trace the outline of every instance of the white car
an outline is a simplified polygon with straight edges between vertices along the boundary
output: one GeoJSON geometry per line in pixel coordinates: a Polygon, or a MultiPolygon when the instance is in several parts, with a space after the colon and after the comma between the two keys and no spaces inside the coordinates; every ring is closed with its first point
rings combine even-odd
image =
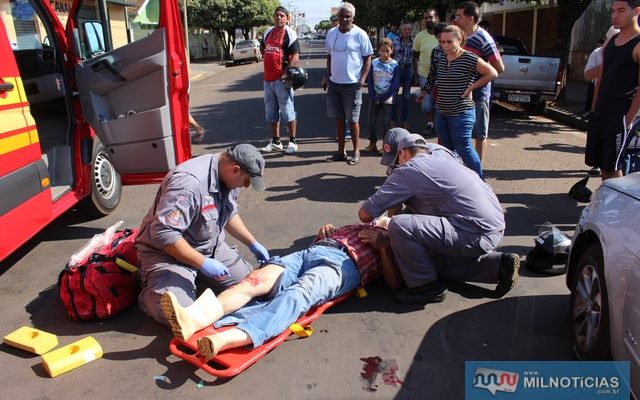
{"type": "Polygon", "coordinates": [[[616,360],[630,360],[631,390],[637,398],[640,393],[640,173],[634,173],[621,178],[607,180],[593,193],[590,204],[583,210],[576,228],[568,261],[567,285],[571,291],[570,297],[574,351],[579,359],[592,360],[612,358],[616,360]]]}
{"type": "Polygon", "coordinates": [[[260,42],[254,38],[250,40],[242,40],[237,42],[233,51],[232,52],[232,56],[233,64],[235,65],[241,62],[250,61],[260,62],[262,59],[262,54],[260,48],[260,42]]]}

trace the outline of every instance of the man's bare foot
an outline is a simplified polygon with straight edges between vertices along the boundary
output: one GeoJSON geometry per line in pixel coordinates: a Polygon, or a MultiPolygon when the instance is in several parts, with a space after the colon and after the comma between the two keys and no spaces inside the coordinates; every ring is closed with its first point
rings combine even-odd
{"type": "Polygon", "coordinates": [[[191,325],[184,309],[179,303],[173,292],[168,291],[163,293],[160,299],[162,311],[171,328],[173,335],[180,340],[185,341],[189,339],[196,331],[191,325]]]}
{"type": "Polygon", "coordinates": [[[215,348],[213,341],[210,336],[206,336],[199,339],[197,343],[200,354],[202,356],[208,360],[214,358],[217,354],[218,351],[215,348]]]}

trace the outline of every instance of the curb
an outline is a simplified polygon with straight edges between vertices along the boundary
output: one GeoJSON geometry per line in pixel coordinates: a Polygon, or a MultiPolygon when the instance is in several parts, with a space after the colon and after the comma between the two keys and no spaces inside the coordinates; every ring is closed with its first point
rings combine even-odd
{"type": "Polygon", "coordinates": [[[558,122],[560,122],[570,126],[576,129],[586,131],[588,125],[587,121],[580,118],[574,114],[558,108],[552,106],[548,106],[544,113],[544,116],[548,117],[558,122]]]}

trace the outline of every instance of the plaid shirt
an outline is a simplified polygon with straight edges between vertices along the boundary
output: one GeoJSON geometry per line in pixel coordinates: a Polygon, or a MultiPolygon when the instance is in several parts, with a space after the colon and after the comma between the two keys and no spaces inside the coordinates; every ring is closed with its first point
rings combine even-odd
{"type": "Polygon", "coordinates": [[[410,37],[409,41],[405,46],[402,36],[397,36],[399,37],[393,40],[394,50],[394,59],[401,65],[413,65],[413,44],[414,40],[413,37],[410,37]]]}
{"type": "Polygon", "coordinates": [[[338,228],[330,238],[345,246],[356,265],[360,275],[360,281],[362,286],[377,278],[382,273],[382,264],[379,252],[370,245],[365,243],[358,237],[358,233],[365,229],[369,229],[380,230],[386,233],[385,229],[366,224],[361,224],[357,225],[349,225],[338,228]]]}

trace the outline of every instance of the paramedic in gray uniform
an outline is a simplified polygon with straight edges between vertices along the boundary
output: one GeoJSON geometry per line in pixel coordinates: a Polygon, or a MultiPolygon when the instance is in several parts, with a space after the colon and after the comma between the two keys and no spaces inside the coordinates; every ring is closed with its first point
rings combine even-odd
{"type": "Polygon", "coordinates": [[[360,221],[369,222],[383,214],[385,210],[404,204],[403,213],[392,217],[388,229],[391,245],[406,287],[395,292],[397,300],[407,303],[430,303],[444,301],[447,289],[442,280],[497,283],[495,294],[501,297],[515,285],[518,279],[519,255],[494,252],[502,239],[505,227],[503,211],[492,189],[475,173],[462,164],[452,153],[439,151],[429,154],[433,148],[419,134],[400,135],[397,144],[397,161],[399,166],[393,170],[379,190],[364,202],[359,212],[360,221]]]}
{"type": "Polygon", "coordinates": [[[240,144],[224,152],[199,156],[179,165],[165,177],[158,191],[154,203],[142,221],[136,245],[139,258],[142,288],[138,299],[140,308],[147,314],[164,325],[169,325],[161,311],[160,296],[168,290],[174,293],[182,306],[189,306],[196,298],[196,279],[217,292],[239,282],[253,271],[252,265],[241,258],[237,251],[225,242],[225,231],[249,248],[261,264],[269,259],[268,251],[256,240],[244,224],[237,210],[237,200],[239,188],[252,186],[257,192],[265,189],[263,175],[265,162],[258,150],[249,144],[240,144]]]}

